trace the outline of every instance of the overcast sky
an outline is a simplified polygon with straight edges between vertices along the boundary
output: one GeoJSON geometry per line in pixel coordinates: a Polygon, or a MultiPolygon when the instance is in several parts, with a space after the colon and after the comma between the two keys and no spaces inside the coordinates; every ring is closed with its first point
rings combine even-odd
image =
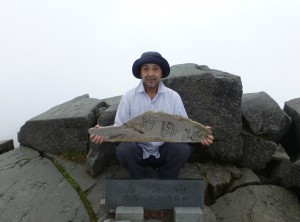
{"type": "Polygon", "coordinates": [[[300,71],[300,0],[150,0],[80,0],[0,0],[0,103],[0,140],[13,139],[17,146],[17,133],[22,125],[29,119],[38,115],[57,105],[84,94],[88,94],[93,98],[102,99],[123,94],[127,90],[134,87],[138,82],[131,73],[132,63],[145,51],[158,51],[173,65],[185,63],[194,63],[234,74],[241,77],[244,93],[265,91],[283,108],[285,101],[300,97],[299,77],[300,71]]]}

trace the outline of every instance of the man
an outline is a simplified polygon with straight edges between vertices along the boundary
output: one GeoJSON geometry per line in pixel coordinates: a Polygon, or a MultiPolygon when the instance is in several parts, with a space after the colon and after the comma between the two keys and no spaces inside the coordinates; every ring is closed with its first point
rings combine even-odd
{"type": "MultiPolygon", "coordinates": [[[[168,61],[157,52],[145,52],[134,63],[132,69],[133,75],[141,81],[137,87],[128,91],[123,95],[118,108],[115,119],[115,125],[121,125],[132,118],[149,110],[181,115],[187,118],[187,114],[181,98],[178,93],[168,88],[162,83],[161,79],[167,77],[170,72],[170,67],[168,61]]],[[[146,177],[146,167],[149,166],[158,170],[158,178],[177,178],[181,169],[187,161],[190,153],[190,146],[185,143],[174,143],[152,142],[145,143],[123,142],[117,146],[116,152],[117,157],[123,167],[127,168],[130,172],[133,178],[142,178],[146,177]]],[[[92,134],[89,139],[95,143],[99,144],[103,142],[103,137],[92,134]]],[[[204,145],[208,145],[212,144],[214,139],[212,135],[209,135],[208,138],[198,141],[204,145]]]]}

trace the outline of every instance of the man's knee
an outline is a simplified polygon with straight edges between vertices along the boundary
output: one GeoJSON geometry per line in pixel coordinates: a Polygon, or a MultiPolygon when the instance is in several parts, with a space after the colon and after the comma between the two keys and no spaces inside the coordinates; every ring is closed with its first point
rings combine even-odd
{"type": "Polygon", "coordinates": [[[133,158],[138,158],[136,157],[140,156],[137,144],[136,143],[126,142],[122,142],[124,143],[120,143],[118,147],[117,145],[116,151],[117,157],[119,160],[129,160],[133,158]]]}
{"type": "Polygon", "coordinates": [[[125,143],[121,143],[117,146],[116,150],[116,154],[118,159],[121,160],[126,159],[130,152],[130,146],[129,146],[125,143]]]}
{"type": "Polygon", "coordinates": [[[176,152],[176,154],[184,158],[188,158],[190,154],[190,151],[191,149],[189,145],[185,143],[175,143],[174,146],[176,147],[173,147],[175,152],[176,152]]]}
{"type": "Polygon", "coordinates": [[[190,151],[191,149],[189,145],[185,143],[170,143],[165,147],[166,149],[162,152],[166,152],[168,157],[176,158],[177,160],[181,160],[186,161],[188,158],[190,154],[190,151]]]}

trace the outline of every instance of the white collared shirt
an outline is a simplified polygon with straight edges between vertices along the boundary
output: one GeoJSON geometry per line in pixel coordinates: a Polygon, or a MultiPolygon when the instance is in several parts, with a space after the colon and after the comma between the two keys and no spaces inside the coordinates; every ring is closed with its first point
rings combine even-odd
{"type": "MultiPolygon", "coordinates": [[[[114,125],[121,125],[125,123],[132,118],[141,114],[149,110],[153,111],[162,112],[181,115],[187,118],[187,114],[185,109],[181,98],[178,93],[171,89],[166,87],[160,80],[157,95],[151,100],[150,96],[146,93],[143,84],[142,79],[138,86],[128,91],[123,95],[119,104],[115,119],[114,125]]],[[[155,156],[156,158],[160,158],[159,148],[164,142],[146,142],[137,144],[143,148],[143,159],[147,158],[151,155],[155,156]]]]}

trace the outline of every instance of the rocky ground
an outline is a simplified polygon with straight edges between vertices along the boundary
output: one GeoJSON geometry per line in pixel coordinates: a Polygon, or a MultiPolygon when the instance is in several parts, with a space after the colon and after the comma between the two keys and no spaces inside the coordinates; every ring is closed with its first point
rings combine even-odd
{"type": "MultiPolygon", "coordinates": [[[[104,186],[105,178],[110,177],[124,177],[128,176],[127,171],[121,168],[117,165],[113,165],[106,169],[104,173],[92,179],[86,172],[86,165],[61,159],[57,156],[53,155],[42,154],[30,148],[23,146],[0,155],[0,215],[1,221],[10,221],[14,222],[23,221],[42,221],[46,222],[61,221],[103,221],[108,218],[114,218],[114,214],[110,214],[105,211],[101,202],[104,198],[104,186]]],[[[206,222],[221,221],[280,221],[284,222],[300,220],[300,206],[296,195],[290,191],[282,187],[271,185],[253,185],[249,184],[238,188],[237,188],[221,197],[204,209],[204,217],[206,222]]],[[[181,172],[180,177],[185,178],[199,178],[202,174],[198,163],[188,163],[181,172]]],[[[147,220],[150,221],[160,221],[158,220],[147,220]]]]}

